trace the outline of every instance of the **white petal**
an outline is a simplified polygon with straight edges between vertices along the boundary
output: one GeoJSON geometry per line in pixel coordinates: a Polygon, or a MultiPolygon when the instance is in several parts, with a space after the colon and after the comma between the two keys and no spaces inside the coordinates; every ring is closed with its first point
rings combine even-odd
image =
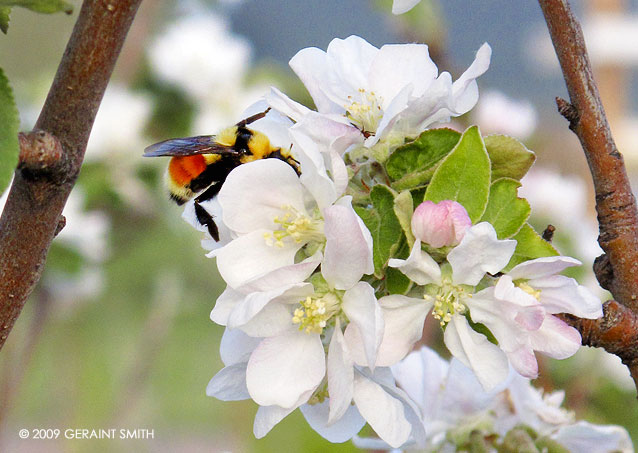
{"type": "Polygon", "coordinates": [[[581,345],[581,337],[579,332],[575,329],[554,316],[547,315],[543,324],[539,330],[530,334],[530,341],[533,349],[541,352],[553,358],[559,359],[563,359],[571,356],[577,352],[581,345]]]}
{"type": "Polygon", "coordinates": [[[516,240],[498,240],[494,228],[488,222],[482,222],[468,229],[461,243],[449,253],[447,259],[453,270],[453,281],[457,284],[466,284],[474,286],[482,279],[486,272],[494,274],[506,266],[514,252],[516,245],[516,240]]]}
{"type": "Polygon", "coordinates": [[[370,74],[371,65],[379,50],[360,37],[352,35],[345,39],[333,39],[327,48],[328,62],[331,66],[335,78],[336,84],[331,84],[327,85],[326,90],[334,102],[340,102],[341,107],[348,102],[347,96],[351,94],[357,95],[360,88],[369,89],[368,75],[370,74]]]}
{"type": "Polygon", "coordinates": [[[210,319],[216,323],[223,326],[227,325],[229,316],[236,305],[242,301],[245,295],[228,286],[218,298],[210,314],[210,319]]]}
{"type": "Polygon", "coordinates": [[[355,406],[349,404],[345,411],[335,424],[328,423],[329,401],[325,401],[322,403],[311,405],[306,404],[301,406],[300,409],[306,420],[315,431],[330,442],[335,443],[341,443],[351,439],[355,435],[362,429],[366,422],[361,416],[355,406]]]}
{"type": "Polygon", "coordinates": [[[453,101],[452,110],[457,114],[461,114],[465,113],[474,107],[478,99],[478,87],[475,79],[487,71],[489,67],[491,56],[491,47],[485,42],[477,52],[475,60],[461,76],[458,80],[454,82],[452,91],[453,101]]]}
{"type": "Polygon", "coordinates": [[[326,243],[321,271],[326,281],[334,288],[344,290],[352,287],[360,280],[364,273],[370,271],[372,260],[372,251],[362,231],[357,215],[351,206],[332,205],[323,211],[325,221],[324,228],[326,243]]]}
{"type": "Polygon", "coordinates": [[[299,122],[303,117],[311,112],[307,107],[291,99],[275,87],[271,87],[271,92],[264,97],[269,106],[290,118],[296,122],[299,122]]]}
{"type": "Polygon", "coordinates": [[[298,263],[278,268],[266,274],[261,275],[254,279],[249,281],[237,289],[245,294],[261,291],[268,291],[291,284],[305,281],[313,272],[320,263],[323,257],[321,252],[319,251],[312,256],[298,263]]]}
{"type": "Polygon", "coordinates": [[[409,11],[422,0],[393,0],[392,13],[396,15],[402,14],[409,11]]]}
{"type": "MultiPolygon", "coordinates": [[[[361,336],[366,357],[367,366],[373,369],[375,365],[378,350],[382,340],[383,336],[384,325],[381,308],[378,303],[374,294],[374,290],[368,283],[360,282],[350,289],[346,291],[343,297],[342,309],[354,327],[358,329],[361,336]]],[[[352,328],[349,324],[348,328],[352,328]]]]}
{"type": "Polygon", "coordinates": [[[394,448],[398,448],[407,441],[412,428],[405,416],[403,405],[399,400],[391,396],[378,384],[358,374],[355,377],[354,400],[360,413],[379,436],[382,439],[394,448]]]}
{"type": "Polygon", "coordinates": [[[378,366],[390,366],[402,359],[411,351],[413,346],[422,336],[424,322],[427,315],[432,308],[433,302],[428,302],[421,298],[414,298],[398,295],[390,295],[380,299],[378,304],[382,307],[385,327],[383,338],[378,354],[376,364],[378,366]]]}
{"type": "Polygon", "coordinates": [[[592,293],[585,287],[577,283],[574,279],[560,275],[555,275],[548,277],[530,280],[528,283],[534,288],[541,291],[540,300],[546,310],[550,313],[568,313],[582,318],[595,319],[602,317],[602,304],[599,298],[592,293]]]}
{"type": "Polygon", "coordinates": [[[217,251],[217,265],[221,276],[228,285],[234,288],[238,288],[255,279],[280,268],[293,265],[295,256],[298,250],[304,244],[287,243],[282,247],[267,244],[263,236],[268,230],[258,230],[238,237],[222,248],[217,251]]]}
{"type": "Polygon", "coordinates": [[[329,67],[327,54],[322,50],[313,47],[300,50],[289,62],[290,66],[300,79],[310,94],[319,112],[324,113],[343,113],[343,107],[340,102],[335,102],[328,97],[323,89],[328,83],[340,83],[331,72],[329,67]]]}
{"type": "Polygon", "coordinates": [[[292,322],[293,313],[293,308],[288,304],[274,302],[268,304],[248,322],[237,328],[240,329],[249,336],[262,338],[276,336],[298,329],[292,322]]]}
{"type": "Polygon", "coordinates": [[[577,422],[577,423],[559,428],[557,432],[550,436],[572,453],[607,453],[611,452],[630,453],[634,452],[632,441],[626,429],[620,426],[612,425],[603,426],[581,421],[577,422]]]}
{"type": "Polygon", "coordinates": [[[347,347],[341,329],[340,321],[337,318],[335,329],[329,347],[327,363],[328,389],[330,397],[329,402],[329,415],[326,423],[329,425],[340,419],[351,406],[354,386],[354,377],[353,362],[347,347]]]}
{"type": "Polygon", "coordinates": [[[287,334],[264,339],[250,357],[246,374],[247,386],[253,400],[263,406],[277,405],[286,408],[292,407],[304,393],[313,390],[318,386],[325,374],[326,365],[324,349],[319,335],[294,331],[287,334]]]}
{"type": "Polygon", "coordinates": [[[396,268],[402,272],[411,280],[419,285],[423,285],[440,282],[441,278],[441,271],[436,261],[425,252],[421,250],[421,243],[417,240],[414,244],[407,260],[397,259],[389,259],[388,266],[396,268]]]}
{"type": "Polygon", "coordinates": [[[507,378],[509,373],[509,367],[507,357],[499,347],[493,344],[483,335],[472,330],[463,316],[453,315],[445,330],[444,337],[445,344],[453,356],[474,371],[484,388],[489,391],[494,388],[507,378]]]}
{"type": "Polygon", "coordinates": [[[508,275],[514,280],[523,278],[526,279],[532,279],[550,276],[557,274],[569,267],[582,265],[582,263],[576,259],[564,256],[552,256],[550,257],[543,257],[526,261],[517,265],[508,272],[508,275]]]}
{"type": "Polygon", "coordinates": [[[246,362],[225,367],[213,377],[207,385],[206,395],[214,397],[223,401],[236,401],[248,399],[250,398],[246,385],[246,362]]]}
{"type": "Polygon", "coordinates": [[[296,407],[286,409],[278,406],[260,406],[256,414],[254,422],[253,431],[254,434],[257,439],[263,438],[271,429],[288,415],[296,409],[296,407]]]}
{"type": "Polygon", "coordinates": [[[275,217],[282,214],[282,207],[286,205],[292,206],[304,213],[303,188],[297,175],[290,165],[278,159],[262,159],[238,166],[230,173],[218,195],[218,199],[223,211],[223,222],[232,230],[238,233],[243,234],[259,229],[275,230],[279,227],[274,221],[275,217]]]}
{"type": "Polygon", "coordinates": [[[220,356],[224,365],[228,366],[243,362],[247,362],[251,354],[261,341],[261,338],[254,338],[247,335],[239,329],[227,329],[225,330],[220,343],[220,356]]]}

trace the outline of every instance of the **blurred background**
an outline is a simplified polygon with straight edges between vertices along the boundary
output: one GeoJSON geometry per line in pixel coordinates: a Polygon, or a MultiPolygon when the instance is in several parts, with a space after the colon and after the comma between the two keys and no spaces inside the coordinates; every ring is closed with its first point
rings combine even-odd
{"type": "MultiPolygon", "coordinates": [[[[251,402],[224,403],[205,396],[206,383],[222,367],[218,351],[223,328],[209,321],[209,312],[223,289],[214,263],[199,245],[203,235],[181,219],[181,209],[169,201],[161,182],[167,161],[141,158],[144,146],[171,137],[210,134],[241,119],[241,112],[274,85],[308,106],[312,102],[286,63],[301,47],[316,46],[324,50],[332,38],[358,34],[376,46],[399,42],[425,42],[440,70],[459,76],[485,40],[494,48],[491,69],[479,79],[481,95],[477,108],[451,126],[461,128],[476,122],[484,134],[501,133],[516,136],[539,155],[520,192],[532,203],[534,226],[541,232],[549,222],[557,228],[554,243],[563,253],[581,259],[585,265],[572,275],[605,298],[590,269],[594,258],[600,253],[590,177],[579,144],[555,109],[554,97],[568,97],[539,8],[535,2],[444,0],[424,0],[406,16],[391,16],[391,0],[325,0],[321,2],[225,0],[216,2],[145,0],[136,18],[97,117],[80,177],[65,210],[67,226],[53,243],[42,279],[28,302],[0,356],[0,451],[280,451],[355,451],[353,444],[329,445],[308,426],[297,411],[260,441],[252,437],[252,421],[257,407],[251,402]],[[153,429],[153,440],[95,440],[21,441],[16,433],[23,428],[153,429]]],[[[585,0],[572,2],[583,24],[596,75],[615,137],[633,179],[638,181],[637,99],[635,66],[638,61],[638,1],[622,0],[585,0]]],[[[44,16],[13,8],[8,36],[0,35],[0,63],[12,83],[21,114],[21,130],[30,131],[42,106],[81,4],[76,0],[74,15],[44,16]]],[[[590,422],[621,424],[638,440],[638,405],[628,372],[615,357],[585,347],[576,356],[564,361],[541,360],[544,371],[536,384],[548,390],[566,389],[566,406],[590,422]]]]}

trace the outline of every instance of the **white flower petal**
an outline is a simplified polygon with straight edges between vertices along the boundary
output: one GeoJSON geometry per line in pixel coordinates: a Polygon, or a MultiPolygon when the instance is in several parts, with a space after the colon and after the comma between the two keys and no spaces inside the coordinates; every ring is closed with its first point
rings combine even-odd
{"type": "Polygon", "coordinates": [[[345,413],[351,405],[354,388],[354,375],[353,362],[345,342],[341,329],[339,319],[337,319],[332,338],[330,342],[327,361],[328,391],[330,396],[329,403],[329,415],[327,419],[327,424],[329,425],[340,419],[345,413]]]}
{"type": "Polygon", "coordinates": [[[280,268],[293,265],[295,256],[298,250],[303,244],[286,243],[283,247],[267,245],[264,236],[267,230],[257,230],[238,237],[222,248],[217,251],[217,264],[220,275],[228,285],[234,288],[240,287],[255,279],[280,268]]]}
{"type": "Polygon", "coordinates": [[[411,351],[413,346],[422,336],[424,322],[427,315],[432,308],[433,302],[428,302],[421,298],[414,298],[398,295],[390,295],[380,299],[379,304],[382,308],[385,327],[382,341],[377,357],[376,366],[390,366],[402,359],[411,351]]]}
{"type": "Polygon", "coordinates": [[[531,280],[527,283],[533,288],[541,291],[540,296],[540,300],[546,310],[550,313],[567,313],[572,314],[581,318],[596,319],[602,317],[602,304],[599,298],[592,293],[585,287],[577,283],[574,279],[560,275],[555,275],[531,280]]]}
{"type": "Polygon", "coordinates": [[[578,331],[553,315],[547,315],[541,328],[530,335],[530,342],[534,350],[539,351],[553,358],[559,359],[563,359],[571,356],[577,352],[581,345],[581,337],[578,331]]]}
{"type": "Polygon", "coordinates": [[[217,324],[225,326],[228,322],[228,319],[232,311],[243,299],[245,295],[228,286],[216,301],[215,305],[210,314],[210,319],[217,324]]]}
{"type": "Polygon", "coordinates": [[[286,408],[292,407],[304,393],[315,389],[324,377],[326,368],[324,349],[319,335],[294,331],[280,336],[264,339],[255,350],[249,360],[246,375],[247,386],[253,400],[263,406],[277,405],[286,408]]]}
{"type": "Polygon", "coordinates": [[[260,439],[267,435],[271,429],[288,415],[296,409],[296,406],[288,409],[277,406],[260,406],[256,414],[254,422],[253,431],[256,438],[260,439]]]}
{"type": "Polygon", "coordinates": [[[508,377],[509,367],[506,355],[499,347],[489,342],[487,338],[471,329],[466,319],[459,315],[453,315],[445,330],[444,341],[451,354],[465,365],[472,369],[483,386],[488,391],[496,387],[508,377]]]}
{"type": "MultiPolygon", "coordinates": [[[[353,327],[358,329],[362,340],[366,358],[367,366],[374,369],[379,347],[383,337],[384,325],[381,308],[378,303],[374,294],[374,289],[367,283],[361,281],[350,289],[346,291],[343,297],[342,309],[350,321],[353,327]]],[[[346,341],[349,337],[346,333],[346,341]]],[[[349,324],[348,328],[352,328],[349,324]]]]}
{"type": "Polygon", "coordinates": [[[292,307],[288,304],[274,302],[268,304],[260,311],[248,322],[238,327],[246,334],[252,337],[256,337],[263,338],[281,335],[287,332],[295,330],[296,326],[292,323],[293,311],[292,307]]]}
{"type": "MultiPolygon", "coordinates": [[[[357,93],[360,88],[369,89],[368,77],[370,72],[371,65],[379,50],[359,36],[352,35],[345,39],[333,39],[329,44],[327,49],[328,63],[337,79],[338,83],[334,84],[330,83],[326,84],[325,90],[332,98],[333,102],[341,102],[341,107],[345,104],[350,104],[347,96],[353,92],[357,93]]],[[[321,113],[325,112],[318,108],[321,113]]]]}
{"type": "Polygon", "coordinates": [[[247,362],[254,349],[257,347],[261,340],[261,338],[253,338],[238,329],[227,329],[225,330],[220,343],[220,357],[225,366],[228,366],[243,362],[247,362]]]}
{"type": "Polygon", "coordinates": [[[611,425],[605,426],[597,425],[583,421],[559,428],[557,432],[550,436],[572,453],[607,453],[611,452],[630,453],[634,452],[632,441],[626,429],[620,426],[611,425]]]}
{"type": "Polygon", "coordinates": [[[468,229],[461,243],[448,254],[447,259],[453,270],[453,281],[457,284],[466,284],[474,286],[482,279],[486,272],[494,274],[506,266],[514,252],[516,245],[516,240],[498,240],[494,228],[488,222],[482,222],[468,229]]]}
{"type": "Polygon", "coordinates": [[[392,14],[397,15],[402,14],[407,12],[416,6],[421,0],[394,0],[392,7],[392,14]]]}
{"type": "Polygon", "coordinates": [[[321,263],[322,257],[322,253],[319,251],[313,255],[298,263],[278,268],[266,274],[261,275],[238,288],[242,293],[247,294],[253,292],[274,290],[279,287],[305,281],[321,263]]]}
{"type": "Polygon", "coordinates": [[[411,280],[420,285],[424,285],[432,283],[439,283],[441,279],[441,271],[436,261],[425,252],[421,250],[421,243],[417,240],[414,244],[407,260],[397,259],[390,259],[388,263],[388,267],[393,267],[398,269],[402,272],[411,280]]]}
{"type": "Polygon", "coordinates": [[[305,106],[291,99],[275,87],[271,87],[271,91],[265,97],[266,102],[274,109],[290,118],[296,122],[299,122],[303,117],[311,112],[311,110],[305,106]]]}
{"type": "Polygon", "coordinates": [[[569,267],[582,265],[582,263],[576,259],[565,256],[548,256],[526,261],[517,265],[508,272],[508,274],[513,280],[522,279],[533,279],[551,276],[559,273],[569,267]]]}
{"type": "Polygon", "coordinates": [[[321,271],[326,281],[334,288],[343,290],[350,288],[358,282],[365,273],[370,271],[372,260],[372,251],[361,228],[361,224],[352,206],[333,205],[322,211],[325,221],[324,228],[326,243],[321,271]]]}
{"type": "Polygon", "coordinates": [[[391,396],[378,384],[358,374],[355,377],[354,400],[360,413],[380,437],[382,439],[394,448],[398,448],[408,440],[412,428],[405,416],[403,405],[399,400],[391,396]]]}
{"type": "Polygon", "coordinates": [[[233,231],[244,234],[260,229],[276,230],[279,225],[274,222],[274,218],[282,213],[282,206],[289,205],[300,211],[305,212],[303,197],[303,187],[297,175],[291,166],[278,159],[262,159],[238,166],[230,173],[218,195],[218,199],[223,211],[223,222],[233,231]]]}
{"type": "Polygon", "coordinates": [[[485,73],[489,67],[491,56],[491,47],[485,42],[478,50],[474,61],[470,66],[453,85],[452,91],[453,101],[452,110],[457,114],[462,114],[472,109],[478,100],[478,87],[475,79],[485,73]]]}
{"type": "Polygon", "coordinates": [[[214,376],[207,385],[206,394],[209,396],[214,397],[223,401],[236,401],[248,399],[250,398],[246,385],[246,362],[225,367],[214,376]]]}
{"type": "Polygon", "coordinates": [[[351,439],[355,435],[362,429],[366,422],[360,414],[355,406],[348,404],[345,411],[336,423],[328,423],[329,401],[325,401],[322,403],[311,405],[306,404],[301,406],[300,409],[309,425],[319,434],[330,442],[335,443],[341,443],[351,439]]]}
{"type": "Polygon", "coordinates": [[[328,57],[325,52],[317,48],[312,47],[300,50],[289,62],[290,66],[302,82],[310,94],[319,112],[324,113],[343,113],[343,107],[339,102],[335,102],[326,95],[323,88],[330,83],[339,83],[331,73],[331,69],[328,62],[328,57]]]}

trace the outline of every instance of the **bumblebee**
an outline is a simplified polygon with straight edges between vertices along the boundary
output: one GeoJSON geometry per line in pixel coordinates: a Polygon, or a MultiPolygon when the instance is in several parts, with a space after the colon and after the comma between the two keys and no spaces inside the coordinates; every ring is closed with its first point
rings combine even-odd
{"type": "Polygon", "coordinates": [[[265,158],[277,158],[287,163],[300,175],[299,162],[292,157],[289,149],[273,147],[265,134],[248,128],[246,126],[264,117],[270,109],[245,119],[215,135],[171,139],[154,144],[145,149],[144,157],[172,156],[166,174],[166,184],[171,198],[180,206],[194,197],[194,208],[197,221],[206,228],[213,239],[219,242],[219,232],[213,217],[199,204],[215,197],[219,192],[224,182],[232,170],[242,164],[265,158]]]}

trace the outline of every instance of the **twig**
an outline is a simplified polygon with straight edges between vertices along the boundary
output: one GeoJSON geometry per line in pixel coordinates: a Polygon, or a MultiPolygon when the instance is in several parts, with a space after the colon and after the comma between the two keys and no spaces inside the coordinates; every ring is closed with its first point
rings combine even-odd
{"type": "Polygon", "coordinates": [[[539,0],[563,73],[571,103],[557,98],[558,111],[570,122],[569,126],[579,138],[589,165],[594,184],[599,225],[599,242],[607,257],[609,265],[603,283],[618,302],[630,308],[634,313],[638,313],[638,212],[626,172],[622,156],[618,151],[613,140],[590,65],[581,28],[571,11],[567,0],[539,0]]]}
{"type": "Polygon", "coordinates": [[[20,137],[21,150],[19,163],[0,222],[0,349],[4,343],[22,309],[27,298],[40,278],[50,244],[59,226],[62,210],[79,172],[94,119],[118,55],[141,0],[85,0],[44,106],[33,132],[20,137]]]}

